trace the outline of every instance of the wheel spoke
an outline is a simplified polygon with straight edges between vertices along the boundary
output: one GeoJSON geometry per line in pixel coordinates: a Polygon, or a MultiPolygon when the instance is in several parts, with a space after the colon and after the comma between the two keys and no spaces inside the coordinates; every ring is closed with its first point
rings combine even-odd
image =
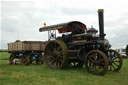
{"type": "Polygon", "coordinates": [[[57,52],[61,50],[61,49],[60,45],[57,49],[57,52]]]}
{"type": "Polygon", "coordinates": [[[57,51],[57,46],[55,42],[53,48],[54,49],[54,53],[58,52],[57,51]]]}
{"type": "Polygon", "coordinates": [[[114,68],[115,71],[116,69],[112,63],[112,67],[114,68]]]}
{"type": "Polygon", "coordinates": [[[55,67],[57,67],[57,61],[55,59],[54,66],[55,67]]]}
{"type": "Polygon", "coordinates": [[[50,44],[48,50],[53,51],[54,51],[54,47],[51,45],[50,44]]]}
{"type": "Polygon", "coordinates": [[[118,68],[119,64],[118,66],[114,61],[113,64],[115,64],[118,68]]]}
{"type": "Polygon", "coordinates": [[[114,60],[118,58],[119,57],[116,57],[112,58],[112,60],[114,60]]]}
{"type": "Polygon", "coordinates": [[[104,59],[100,59],[99,61],[98,59],[98,63],[102,62],[103,60],[104,62],[104,59]]]}
{"type": "Polygon", "coordinates": [[[89,61],[93,62],[95,61],[91,59],[91,58],[90,56],[89,61]]]}
{"type": "Polygon", "coordinates": [[[113,61],[116,62],[121,62],[119,61],[113,61]]]}
{"type": "Polygon", "coordinates": [[[52,64],[55,60],[54,59],[50,61],[49,64],[52,64]]]}

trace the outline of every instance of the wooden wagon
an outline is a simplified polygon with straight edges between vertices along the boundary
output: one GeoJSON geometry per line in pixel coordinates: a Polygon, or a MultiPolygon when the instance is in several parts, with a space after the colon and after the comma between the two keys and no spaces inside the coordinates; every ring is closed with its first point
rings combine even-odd
{"type": "Polygon", "coordinates": [[[45,47],[45,43],[47,42],[39,41],[21,41],[17,40],[16,42],[8,43],[8,52],[11,53],[9,60],[9,64],[13,64],[16,63],[15,60],[20,60],[22,65],[27,65],[33,62],[34,61],[36,61],[36,64],[43,63],[43,58],[42,60],[43,52],[45,47]]]}

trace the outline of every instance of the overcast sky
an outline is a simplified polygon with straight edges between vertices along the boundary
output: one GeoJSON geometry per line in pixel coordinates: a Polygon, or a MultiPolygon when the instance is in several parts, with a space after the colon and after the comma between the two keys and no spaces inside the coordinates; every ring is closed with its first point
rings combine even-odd
{"type": "Polygon", "coordinates": [[[125,46],[128,42],[128,4],[127,6],[128,1],[126,0],[2,0],[1,3],[1,22],[0,33],[1,31],[0,38],[0,48],[7,48],[7,43],[9,42],[13,42],[17,40],[34,40],[34,41],[38,40],[38,41],[42,40],[46,40],[48,39],[47,34],[47,32],[39,32],[39,28],[43,26],[43,22],[46,22],[47,25],[51,25],[70,21],[80,21],[84,23],[87,27],[91,27],[91,25],[98,30],[99,28],[98,23],[98,19],[97,10],[101,8],[104,9],[104,16],[105,32],[107,35],[106,37],[110,42],[113,48],[119,48],[125,46]]]}

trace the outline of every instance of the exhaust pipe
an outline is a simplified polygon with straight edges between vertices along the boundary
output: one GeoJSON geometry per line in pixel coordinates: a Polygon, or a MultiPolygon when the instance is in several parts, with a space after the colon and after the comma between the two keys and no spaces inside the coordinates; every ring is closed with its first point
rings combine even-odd
{"type": "Polygon", "coordinates": [[[103,15],[104,10],[102,9],[98,9],[98,13],[99,23],[99,28],[100,34],[99,34],[101,39],[104,39],[104,36],[107,34],[104,34],[104,13],[103,15]]]}

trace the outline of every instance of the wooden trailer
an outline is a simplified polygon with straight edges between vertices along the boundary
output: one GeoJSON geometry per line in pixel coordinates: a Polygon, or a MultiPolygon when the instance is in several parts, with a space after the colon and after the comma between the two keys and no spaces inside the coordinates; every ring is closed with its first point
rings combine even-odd
{"type": "Polygon", "coordinates": [[[23,65],[27,65],[33,62],[34,61],[36,61],[36,64],[43,63],[43,57],[42,59],[44,49],[45,47],[46,42],[40,41],[21,41],[17,40],[16,42],[8,43],[8,52],[11,53],[9,60],[9,64],[16,64],[17,60],[18,61],[23,65]]]}

